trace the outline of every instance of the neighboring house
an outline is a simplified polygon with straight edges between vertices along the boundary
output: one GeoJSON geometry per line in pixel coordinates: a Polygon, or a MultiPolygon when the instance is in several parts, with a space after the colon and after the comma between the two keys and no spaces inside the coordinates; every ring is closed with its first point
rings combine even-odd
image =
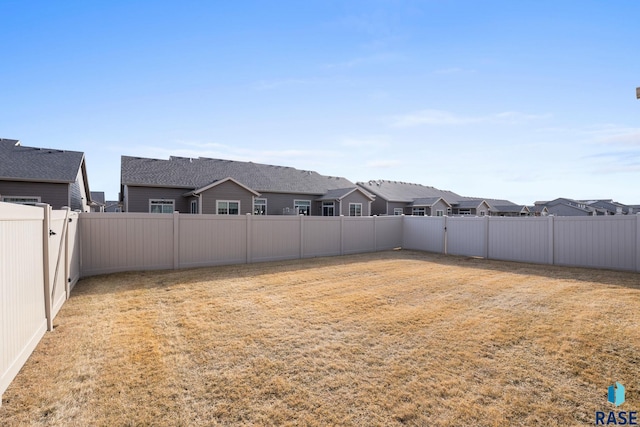
{"type": "Polygon", "coordinates": [[[493,216],[513,217],[526,216],[531,216],[532,214],[530,210],[526,205],[493,205],[493,210],[491,214],[493,216]]]}
{"type": "Polygon", "coordinates": [[[92,213],[93,212],[104,212],[105,210],[106,205],[105,198],[105,193],[103,192],[93,192],[93,191],[89,194],[91,194],[91,198],[92,202],[90,208],[92,213]]]}
{"type": "Polygon", "coordinates": [[[22,146],[18,140],[6,139],[0,139],[0,201],[25,204],[46,203],[57,209],[67,206],[74,210],[85,212],[90,210],[91,201],[84,152],[22,146]]]}
{"type": "Polygon", "coordinates": [[[367,182],[358,182],[357,185],[368,192],[375,195],[375,199],[372,204],[372,215],[428,215],[433,216],[437,215],[439,210],[444,210],[443,215],[451,215],[451,202],[459,200],[463,197],[450,191],[440,190],[436,188],[419,184],[385,180],[372,180],[367,182]]]}
{"type": "Polygon", "coordinates": [[[217,159],[172,157],[168,160],[121,156],[121,199],[124,212],[145,212],[168,213],[176,211],[183,213],[241,215],[250,213],[256,215],[282,215],[369,216],[374,197],[345,178],[320,175],[316,172],[280,166],[217,159]]]}
{"type": "Polygon", "coordinates": [[[604,214],[605,210],[592,207],[583,202],[566,198],[558,198],[551,201],[536,201],[534,206],[541,208],[546,207],[548,214],[556,216],[595,216],[599,214],[604,214]]]}
{"type": "Polygon", "coordinates": [[[450,191],[442,190],[432,187],[419,184],[384,180],[373,180],[366,182],[358,182],[357,184],[368,192],[375,195],[375,199],[372,205],[372,215],[395,215],[436,216],[450,215],[461,216],[477,216],[494,215],[496,211],[494,205],[506,206],[515,205],[507,200],[500,200],[465,197],[450,191]]]}
{"type": "Polygon", "coordinates": [[[122,207],[120,202],[118,201],[106,201],[104,212],[111,213],[122,212],[122,207]]]}
{"type": "Polygon", "coordinates": [[[545,216],[549,215],[549,212],[546,206],[542,205],[535,205],[531,206],[526,206],[529,211],[531,216],[545,216]]]}
{"type": "Polygon", "coordinates": [[[601,200],[581,201],[593,208],[597,208],[603,210],[605,215],[625,215],[632,214],[637,211],[634,211],[633,207],[622,204],[614,201],[610,199],[606,200],[601,200]]]}

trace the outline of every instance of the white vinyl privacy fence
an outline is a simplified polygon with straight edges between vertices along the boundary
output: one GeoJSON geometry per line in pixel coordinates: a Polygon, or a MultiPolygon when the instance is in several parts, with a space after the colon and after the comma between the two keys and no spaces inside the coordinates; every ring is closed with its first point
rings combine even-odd
{"type": "Polygon", "coordinates": [[[89,213],[81,215],[80,228],[82,239],[82,276],[132,270],[171,269],[280,260],[370,252],[384,250],[402,246],[403,217],[324,217],[302,216],[229,216],[209,215],[107,214],[89,213]]]}
{"type": "Polygon", "coordinates": [[[0,203],[0,395],[4,392],[46,331],[52,329],[55,315],[69,297],[72,288],[80,277],[120,271],[186,268],[373,252],[400,247],[431,252],[534,263],[640,271],[640,216],[503,218],[439,217],[341,217],[192,215],[71,213],[67,210],[53,211],[46,205],[31,207],[0,203]]]}
{"type": "Polygon", "coordinates": [[[533,217],[517,218],[493,217],[404,217],[402,248],[456,255],[474,256],[492,259],[535,263],[635,271],[640,272],[640,215],[623,216],[577,217],[533,217]]]}
{"type": "Polygon", "coordinates": [[[0,395],[4,392],[47,330],[53,330],[53,320],[70,294],[71,290],[80,277],[80,260],[78,230],[78,214],[68,210],[54,211],[47,205],[34,207],[0,203],[0,395]]]}

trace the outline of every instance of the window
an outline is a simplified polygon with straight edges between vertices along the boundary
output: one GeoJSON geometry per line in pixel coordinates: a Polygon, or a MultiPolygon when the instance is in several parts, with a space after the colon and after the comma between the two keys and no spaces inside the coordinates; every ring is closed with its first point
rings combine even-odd
{"type": "Polygon", "coordinates": [[[360,203],[350,203],[349,206],[349,216],[362,216],[362,204],[360,203]]]}
{"type": "Polygon", "coordinates": [[[451,216],[452,212],[452,209],[451,208],[447,208],[447,216],[451,216]]]}
{"type": "Polygon", "coordinates": [[[443,216],[444,215],[444,211],[442,210],[436,210],[436,216],[439,217],[443,216]]]}
{"type": "Polygon", "coordinates": [[[150,199],[149,204],[149,213],[174,213],[174,204],[175,204],[174,200],[170,200],[150,199]]]}
{"type": "Polygon", "coordinates": [[[298,213],[299,214],[306,215],[310,215],[310,210],[311,202],[308,200],[294,200],[294,211],[298,213]]]}
{"type": "Polygon", "coordinates": [[[254,205],[253,214],[256,215],[266,215],[267,213],[267,200],[265,199],[260,199],[256,198],[255,200],[254,198],[254,205]]]}
{"type": "Polygon", "coordinates": [[[239,215],[239,211],[240,201],[217,201],[217,215],[239,215]]]}
{"type": "Polygon", "coordinates": [[[192,200],[190,203],[190,213],[193,214],[197,214],[198,212],[198,204],[197,200],[192,200]]]}
{"type": "Polygon", "coordinates": [[[480,211],[480,216],[482,217],[486,215],[486,212],[484,211],[480,211]]]}
{"type": "Polygon", "coordinates": [[[417,216],[425,216],[426,212],[426,209],[423,207],[414,207],[412,210],[412,215],[417,216]]]}
{"type": "Polygon", "coordinates": [[[322,215],[325,216],[334,216],[335,214],[335,207],[334,202],[323,202],[322,209],[322,215]]]}
{"type": "Polygon", "coordinates": [[[403,215],[404,211],[403,212],[403,208],[394,208],[394,210],[393,212],[395,216],[402,215],[403,215]]]}
{"type": "Polygon", "coordinates": [[[41,200],[40,197],[29,197],[7,196],[3,196],[1,201],[8,203],[13,203],[27,205],[35,205],[36,203],[40,203],[41,200]]]}
{"type": "Polygon", "coordinates": [[[458,213],[460,214],[458,215],[471,215],[471,209],[459,209],[458,213]]]}

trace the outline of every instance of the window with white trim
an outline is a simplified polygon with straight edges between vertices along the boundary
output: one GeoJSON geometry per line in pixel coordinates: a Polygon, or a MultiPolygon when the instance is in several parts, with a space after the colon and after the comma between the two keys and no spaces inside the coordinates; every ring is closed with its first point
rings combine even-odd
{"type": "Polygon", "coordinates": [[[335,206],[334,202],[323,202],[322,209],[322,215],[325,216],[335,216],[335,206]]]}
{"type": "Polygon", "coordinates": [[[458,212],[459,215],[471,215],[471,209],[459,209],[458,212]]]}
{"type": "Polygon", "coordinates": [[[484,211],[480,211],[480,216],[482,217],[486,215],[486,212],[484,211]]]}
{"type": "Polygon", "coordinates": [[[412,208],[412,215],[417,216],[425,216],[426,214],[426,208],[422,207],[416,207],[412,208]]]}
{"type": "Polygon", "coordinates": [[[153,199],[149,199],[149,213],[174,213],[175,200],[153,199]]]}
{"type": "Polygon", "coordinates": [[[394,208],[393,214],[395,215],[393,216],[403,215],[404,211],[403,208],[394,208]]]}
{"type": "Polygon", "coordinates": [[[240,201],[231,201],[221,200],[216,202],[217,206],[217,215],[239,215],[240,207],[240,201]]]}
{"type": "Polygon", "coordinates": [[[192,200],[190,203],[190,213],[193,214],[197,214],[198,212],[198,204],[197,200],[192,200]]]}
{"type": "Polygon", "coordinates": [[[349,216],[362,216],[362,203],[350,203],[349,206],[349,216]]]}
{"type": "Polygon", "coordinates": [[[447,216],[451,216],[452,212],[452,208],[448,207],[450,208],[447,208],[447,216]]]}
{"type": "Polygon", "coordinates": [[[306,215],[310,215],[311,200],[294,200],[294,211],[298,214],[306,215]]]}
{"type": "Polygon", "coordinates": [[[27,205],[35,205],[36,203],[40,203],[41,199],[40,197],[32,196],[3,196],[2,201],[7,203],[11,203],[27,205]]]}
{"type": "Polygon", "coordinates": [[[442,210],[436,210],[436,216],[439,217],[444,216],[444,211],[442,210]]]}
{"type": "Polygon", "coordinates": [[[261,198],[257,198],[255,199],[254,200],[254,205],[253,214],[256,215],[266,215],[267,213],[267,199],[261,198]]]}

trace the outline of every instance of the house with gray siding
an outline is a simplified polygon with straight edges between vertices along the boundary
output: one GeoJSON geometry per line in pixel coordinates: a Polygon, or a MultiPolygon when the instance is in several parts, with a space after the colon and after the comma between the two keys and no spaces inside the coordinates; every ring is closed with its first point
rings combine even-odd
{"type": "Polygon", "coordinates": [[[84,153],[75,151],[23,146],[18,140],[0,138],[0,201],[24,204],[47,203],[54,209],[59,209],[65,206],[78,211],[89,212],[92,203],[89,186],[84,153]]]}
{"type": "Polygon", "coordinates": [[[507,207],[515,204],[507,200],[488,199],[465,197],[453,192],[419,184],[384,180],[373,180],[366,182],[357,182],[358,186],[375,195],[375,199],[372,205],[372,215],[402,215],[427,216],[465,216],[469,215],[474,216],[494,215],[498,213],[494,206],[507,207]]]}
{"type": "Polygon", "coordinates": [[[597,208],[591,207],[585,202],[567,198],[558,198],[550,201],[536,201],[535,206],[540,208],[545,207],[549,215],[560,216],[595,216],[599,214],[603,214],[604,211],[597,208]]]}
{"type": "Polygon", "coordinates": [[[208,158],[187,158],[171,156],[169,160],[121,156],[121,203],[124,212],[145,212],[166,213],[175,212],[197,214],[241,215],[246,214],[263,215],[366,216],[371,215],[371,205],[375,197],[345,178],[322,175],[314,171],[301,170],[290,167],[208,158]]]}

